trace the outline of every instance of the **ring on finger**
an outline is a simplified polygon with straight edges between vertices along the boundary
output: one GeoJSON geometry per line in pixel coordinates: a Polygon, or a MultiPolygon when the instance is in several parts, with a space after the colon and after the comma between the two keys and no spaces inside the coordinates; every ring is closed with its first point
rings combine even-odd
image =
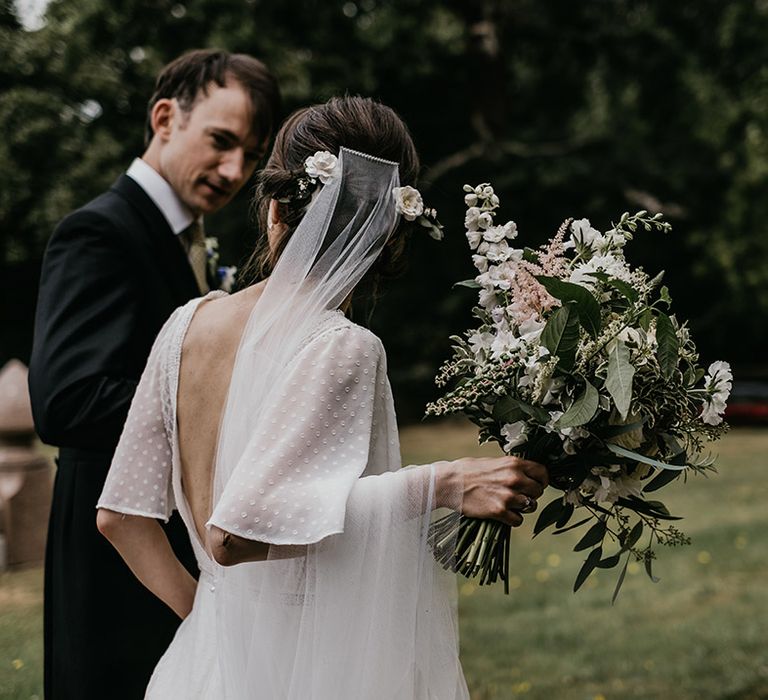
{"type": "Polygon", "coordinates": [[[525,503],[521,511],[527,513],[532,512],[536,507],[536,500],[528,496],[525,496],[525,503]]]}

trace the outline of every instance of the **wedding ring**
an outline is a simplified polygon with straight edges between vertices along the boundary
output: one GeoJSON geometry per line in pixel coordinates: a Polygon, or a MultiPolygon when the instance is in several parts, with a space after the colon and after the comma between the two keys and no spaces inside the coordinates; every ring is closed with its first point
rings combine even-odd
{"type": "Polygon", "coordinates": [[[535,509],[536,505],[536,500],[528,496],[525,496],[526,501],[524,506],[521,511],[526,513],[531,512],[535,509]]]}

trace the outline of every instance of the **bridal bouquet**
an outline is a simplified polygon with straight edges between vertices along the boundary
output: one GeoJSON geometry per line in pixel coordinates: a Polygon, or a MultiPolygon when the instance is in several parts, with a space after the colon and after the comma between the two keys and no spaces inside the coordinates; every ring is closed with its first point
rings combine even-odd
{"type": "MultiPolygon", "coordinates": [[[[542,509],[534,528],[534,535],[554,526],[554,535],[582,527],[585,532],[573,549],[589,551],[573,585],[576,591],[595,568],[621,567],[613,600],[619,592],[630,559],[643,562],[651,580],[655,545],[686,545],[690,540],[672,524],[675,519],[661,501],[646,497],[688,472],[714,471],[713,460],[705,454],[706,443],[722,436],[728,427],[721,421],[733,379],[727,362],[714,362],[706,372],[699,366],[696,348],[686,325],[672,313],[669,291],[661,284],[662,274],[652,277],[627,263],[623,249],[637,231],[666,232],[672,228],[659,214],[625,213],[611,229],[601,234],[586,219],[565,221],[552,239],[538,250],[514,247],[518,227],[511,221],[499,226],[493,222],[500,201],[489,184],[465,187],[466,233],[478,277],[458,284],[479,290],[478,306],[473,311],[479,325],[460,336],[453,336],[453,357],[442,366],[436,382],[453,388],[427,407],[427,415],[466,414],[479,428],[481,442],[497,441],[505,453],[519,455],[549,465],[551,485],[564,493],[542,509]]],[[[485,584],[501,579],[508,588],[510,527],[497,521],[448,517],[432,525],[430,544],[441,564],[485,584]]]]}

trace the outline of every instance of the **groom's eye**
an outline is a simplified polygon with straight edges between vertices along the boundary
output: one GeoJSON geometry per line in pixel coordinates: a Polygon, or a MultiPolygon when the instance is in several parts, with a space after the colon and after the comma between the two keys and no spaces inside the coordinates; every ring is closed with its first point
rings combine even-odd
{"type": "Polygon", "coordinates": [[[214,133],[212,135],[212,139],[215,147],[219,150],[227,150],[231,147],[231,143],[223,135],[214,133]]]}

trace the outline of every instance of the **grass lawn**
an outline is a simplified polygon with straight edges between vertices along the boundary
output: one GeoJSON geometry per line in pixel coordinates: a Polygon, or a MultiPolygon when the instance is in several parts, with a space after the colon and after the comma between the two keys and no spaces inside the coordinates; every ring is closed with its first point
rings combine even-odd
{"type": "MultiPolygon", "coordinates": [[[[637,567],[631,567],[616,606],[609,605],[617,570],[597,572],[575,596],[571,585],[584,556],[570,550],[580,535],[554,537],[546,534],[531,541],[530,532],[535,516],[515,533],[512,556],[513,579],[509,597],[497,588],[479,588],[468,581],[460,580],[462,657],[473,700],[539,699],[586,700],[633,698],[668,700],[768,700],[768,431],[741,429],[732,432],[719,446],[721,474],[671,486],[660,496],[673,513],[686,516],[680,527],[694,539],[691,547],[661,550],[654,571],[663,580],[654,586],[637,567]]],[[[42,571],[32,569],[0,575],[0,698],[18,700],[42,699],[42,571]]],[[[463,455],[497,454],[493,448],[475,446],[473,430],[461,422],[406,428],[401,435],[405,463],[420,463],[463,455]]]]}

